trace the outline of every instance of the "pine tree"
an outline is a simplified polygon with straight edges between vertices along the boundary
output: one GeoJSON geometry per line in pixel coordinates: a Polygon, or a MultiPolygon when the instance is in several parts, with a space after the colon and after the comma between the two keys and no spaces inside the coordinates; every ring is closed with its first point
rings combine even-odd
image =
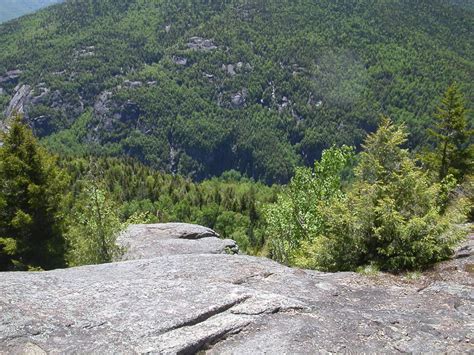
{"type": "Polygon", "coordinates": [[[472,172],[474,155],[471,142],[472,132],[468,127],[467,112],[464,102],[464,98],[457,85],[453,83],[445,93],[437,109],[436,117],[437,122],[433,130],[430,130],[431,135],[436,139],[436,151],[435,155],[430,155],[431,165],[437,169],[439,175],[439,179],[442,180],[449,174],[453,174],[458,180],[462,180],[465,175],[472,172]]]}
{"type": "Polygon", "coordinates": [[[9,255],[26,267],[38,267],[46,269],[63,266],[63,259],[64,245],[62,235],[62,227],[61,204],[68,181],[67,175],[57,165],[56,158],[52,156],[38,143],[30,129],[22,123],[20,117],[15,117],[9,131],[4,138],[4,143],[0,150],[0,199],[2,206],[0,210],[0,238],[4,239],[4,245],[10,245],[9,255]],[[11,245],[16,246],[13,252],[11,245]]]}
{"type": "MultiPolygon", "coordinates": [[[[442,198],[444,184],[432,183],[426,172],[419,167],[407,149],[402,148],[408,137],[405,126],[396,126],[387,118],[383,118],[377,131],[367,137],[360,158],[359,164],[355,170],[356,181],[344,204],[336,208],[331,213],[345,215],[341,224],[345,228],[337,227],[337,220],[329,223],[336,231],[329,240],[329,250],[336,250],[334,240],[344,240],[342,234],[338,234],[340,230],[350,230],[356,244],[361,252],[358,262],[362,265],[372,263],[382,270],[393,271],[423,268],[450,256],[453,248],[464,235],[464,231],[455,225],[465,220],[464,216],[456,211],[442,213],[444,202],[442,198]],[[353,221],[348,223],[354,217],[353,221]]],[[[329,260],[344,260],[345,256],[340,254],[329,260]]]]}

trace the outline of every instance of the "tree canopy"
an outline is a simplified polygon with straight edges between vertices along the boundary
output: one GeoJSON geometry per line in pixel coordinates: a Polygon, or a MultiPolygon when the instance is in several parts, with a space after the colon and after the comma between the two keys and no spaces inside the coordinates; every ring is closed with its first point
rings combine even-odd
{"type": "MultiPolygon", "coordinates": [[[[0,253],[7,254],[19,265],[46,268],[51,268],[64,265],[63,261],[64,245],[62,237],[62,212],[61,205],[68,183],[68,175],[57,166],[56,158],[48,153],[37,141],[28,127],[23,124],[18,116],[13,122],[8,133],[4,136],[3,144],[0,148],[0,210],[0,237],[4,246],[0,253]]],[[[11,262],[6,262],[12,267],[11,262]]]]}
{"type": "Polygon", "coordinates": [[[445,181],[441,184],[432,182],[427,172],[422,170],[411,157],[408,150],[403,147],[407,140],[406,127],[394,125],[388,118],[382,118],[379,128],[366,139],[356,167],[354,183],[344,190],[339,182],[345,160],[344,150],[329,150],[324,153],[320,163],[316,163],[315,171],[297,172],[286,192],[280,195],[276,204],[270,206],[267,211],[268,231],[271,244],[271,256],[277,260],[293,265],[331,271],[354,270],[365,265],[372,265],[381,270],[394,272],[404,270],[421,269],[450,256],[453,248],[465,235],[461,227],[454,225],[463,221],[466,212],[460,208],[466,201],[457,201],[458,208],[446,210],[444,192],[454,188],[455,184],[445,181]]]}
{"type": "Polygon", "coordinates": [[[48,146],[56,151],[83,152],[112,156],[131,156],[156,169],[184,175],[200,180],[234,169],[247,176],[270,184],[288,182],[297,165],[312,166],[324,150],[334,145],[353,145],[359,148],[367,132],[374,131],[380,112],[406,124],[410,131],[409,146],[418,147],[427,139],[426,128],[432,124],[439,96],[452,81],[457,81],[466,98],[467,108],[472,108],[473,92],[472,7],[458,1],[314,1],[264,1],[104,0],[98,1],[76,0],[65,2],[32,15],[0,25],[0,77],[17,68],[22,73],[1,83],[0,112],[6,109],[18,85],[28,85],[32,91],[25,103],[25,115],[39,137],[48,136],[48,146]]]}

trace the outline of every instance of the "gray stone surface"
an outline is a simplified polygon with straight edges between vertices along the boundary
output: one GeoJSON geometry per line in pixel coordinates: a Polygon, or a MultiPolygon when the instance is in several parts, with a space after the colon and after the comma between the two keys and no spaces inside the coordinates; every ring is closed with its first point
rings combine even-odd
{"type": "Polygon", "coordinates": [[[133,89],[138,88],[142,86],[143,84],[143,82],[141,81],[135,81],[125,80],[123,84],[125,85],[123,86],[133,89]]]}
{"type": "MultiPolygon", "coordinates": [[[[103,353],[172,353],[189,354],[201,351],[219,354],[313,354],[319,352],[473,352],[472,254],[443,264],[415,280],[407,280],[402,277],[386,275],[368,277],[352,273],[329,274],[288,268],[266,259],[237,255],[213,254],[172,255],[40,273],[0,273],[0,353],[103,353]]],[[[193,238],[200,238],[193,232],[193,238]]]]}
{"type": "Polygon", "coordinates": [[[22,85],[16,90],[15,94],[9,104],[5,113],[5,115],[7,118],[13,115],[14,113],[23,114],[25,113],[25,105],[28,100],[30,96],[31,91],[31,87],[28,85],[22,85]]]}
{"type": "Polygon", "coordinates": [[[167,223],[165,224],[139,225],[130,226],[123,234],[119,236],[117,242],[127,250],[123,259],[128,260],[144,259],[158,256],[184,254],[213,254],[236,253],[239,251],[235,241],[220,239],[219,235],[211,229],[204,227],[190,224],[178,223],[167,223]]]}
{"type": "Polygon", "coordinates": [[[188,62],[188,59],[184,57],[174,56],[172,58],[173,62],[177,65],[186,66],[188,62]]]}
{"type": "Polygon", "coordinates": [[[42,137],[52,134],[57,128],[52,119],[54,115],[49,115],[31,116],[32,107],[40,105],[45,105],[54,111],[56,115],[62,116],[66,122],[72,124],[74,118],[79,116],[84,110],[84,103],[80,97],[69,97],[65,98],[58,89],[52,92],[43,82],[34,87],[26,84],[18,84],[14,90],[12,98],[5,112],[5,117],[10,118],[16,113],[21,114],[37,136],[42,137]]]}
{"type": "Polygon", "coordinates": [[[188,43],[187,45],[189,49],[201,51],[209,51],[214,50],[218,48],[214,43],[213,40],[195,36],[190,38],[188,43]]]}
{"type": "MultiPolygon", "coordinates": [[[[111,131],[126,124],[132,127],[133,126],[140,130],[139,119],[141,112],[139,105],[137,103],[130,100],[123,102],[117,99],[116,91],[105,91],[100,94],[97,97],[94,104],[94,117],[92,121],[89,125],[89,135],[88,139],[96,142],[100,141],[101,136],[100,132],[111,131]]],[[[137,88],[139,82],[124,81],[124,86],[131,88],[137,88]]],[[[121,86],[116,88],[118,89],[122,87],[121,86]]]]}
{"type": "Polygon", "coordinates": [[[249,91],[245,88],[242,89],[242,90],[235,94],[231,95],[231,103],[233,107],[237,108],[241,108],[245,105],[248,92],[249,91]]]}
{"type": "Polygon", "coordinates": [[[6,83],[13,82],[17,82],[22,73],[22,71],[17,69],[16,70],[12,70],[7,72],[2,76],[0,76],[0,83],[6,83]]]}

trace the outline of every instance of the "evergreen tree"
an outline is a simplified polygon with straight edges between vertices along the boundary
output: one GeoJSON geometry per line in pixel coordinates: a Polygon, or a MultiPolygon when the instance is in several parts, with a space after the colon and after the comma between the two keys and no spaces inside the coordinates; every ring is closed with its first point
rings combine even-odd
{"type": "Polygon", "coordinates": [[[460,181],[466,174],[472,173],[474,155],[471,142],[472,132],[468,127],[467,114],[463,96],[456,84],[452,84],[445,93],[437,109],[436,117],[437,121],[435,127],[430,132],[436,141],[436,152],[433,154],[429,154],[428,160],[431,164],[438,172],[440,181],[444,179],[448,174],[452,174],[460,181]]]}
{"type": "MultiPolygon", "coordinates": [[[[61,204],[68,181],[67,175],[57,165],[56,158],[48,154],[46,150],[39,145],[31,130],[17,116],[13,121],[9,132],[5,135],[3,145],[0,149],[0,205],[0,236],[3,240],[3,259],[7,254],[25,267],[38,267],[46,269],[63,266],[63,259],[64,245],[62,235],[62,227],[61,204]]],[[[3,265],[12,264],[4,261],[3,265]]]]}
{"type": "Polygon", "coordinates": [[[460,222],[464,218],[456,213],[443,215],[444,204],[443,191],[450,188],[441,184],[432,184],[426,173],[419,168],[411,157],[408,150],[402,148],[408,137],[405,127],[395,125],[387,118],[383,118],[377,131],[367,137],[356,173],[356,182],[349,196],[349,202],[357,218],[357,222],[353,228],[363,251],[359,262],[362,264],[375,263],[380,269],[392,271],[421,268],[448,257],[456,243],[460,240],[462,233],[451,222],[460,222]]]}

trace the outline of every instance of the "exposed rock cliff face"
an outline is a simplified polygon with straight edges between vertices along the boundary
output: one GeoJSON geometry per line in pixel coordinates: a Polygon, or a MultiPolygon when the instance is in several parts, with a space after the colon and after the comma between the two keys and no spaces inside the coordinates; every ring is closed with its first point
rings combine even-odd
{"type": "Polygon", "coordinates": [[[182,242],[198,243],[216,238],[211,231],[184,225],[136,226],[121,238],[121,242],[130,244],[129,258],[141,258],[136,260],[41,273],[0,273],[0,353],[175,353],[186,354],[204,350],[215,353],[259,354],[334,352],[463,352],[472,351],[473,324],[472,240],[458,258],[446,263],[415,281],[407,281],[395,276],[366,277],[351,273],[328,274],[287,268],[269,260],[239,255],[211,254],[189,254],[189,243],[180,256],[177,244],[167,252],[167,243],[182,242]]]}
{"type": "Polygon", "coordinates": [[[66,98],[59,90],[52,91],[42,83],[34,87],[27,84],[18,84],[13,90],[12,97],[4,113],[7,119],[16,114],[22,115],[33,129],[36,135],[41,136],[46,136],[57,130],[61,125],[68,126],[72,123],[74,119],[84,112],[84,104],[79,97],[70,97],[66,98]]]}
{"type": "Polygon", "coordinates": [[[25,112],[25,103],[29,100],[31,92],[31,87],[28,85],[21,85],[15,89],[15,94],[9,104],[5,114],[6,117],[10,117],[13,113],[24,114],[25,112]]]}

